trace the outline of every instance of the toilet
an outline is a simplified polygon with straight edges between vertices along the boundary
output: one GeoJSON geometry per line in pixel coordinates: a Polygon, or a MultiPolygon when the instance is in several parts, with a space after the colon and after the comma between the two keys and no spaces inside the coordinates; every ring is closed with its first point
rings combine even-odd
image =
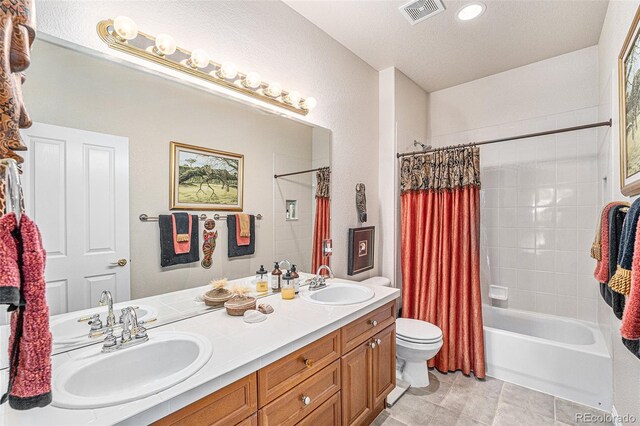
{"type": "MultiPolygon", "coordinates": [[[[397,318],[396,323],[396,369],[397,377],[413,387],[427,387],[429,383],[427,361],[436,356],[443,344],[443,337],[442,330],[435,325],[425,321],[403,318],[397,318]]],[[[383,277],[374,277],[360,282],[365,285],[390,286],[390,280],[383,277]]]]}
{"type": "Polygon", "coordinates": [[[413,387],[427,387],[429,384],[429,377],[427,365],[426,361],[436,356],[443,344],[443,335],[440,328],[428,322],[419,320],[403,318],[396,319],[396,352],[397,364],[396,369],[398,377],[408,383],[413,387]]]}

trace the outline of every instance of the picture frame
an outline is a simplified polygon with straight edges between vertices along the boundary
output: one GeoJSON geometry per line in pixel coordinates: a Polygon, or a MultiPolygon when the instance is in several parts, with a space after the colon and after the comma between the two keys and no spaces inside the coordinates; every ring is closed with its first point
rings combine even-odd
{"type": "Polygon", "coordinates": [[[621,193],[627,196],[632,196],[640,194],[640,41],[638,36],[640,28],[640,8],[638,8],[619,55],[618,62],[619,120],[620,184],[621,193]]]}
{"type": "Polygon", "coordinates": [[[208,211],[243,211],[244,175],[244,155],[180,143],[173,140],[170,144],[170,209],[208,211]]]}
{"type": "Polygon", "coordinates": [[[368,226],[370,227],[350,228],[349,231],[348,268],[348,275],[354,275],[368,270],[373,269],[375,256],[375,226],[368,226]]]}

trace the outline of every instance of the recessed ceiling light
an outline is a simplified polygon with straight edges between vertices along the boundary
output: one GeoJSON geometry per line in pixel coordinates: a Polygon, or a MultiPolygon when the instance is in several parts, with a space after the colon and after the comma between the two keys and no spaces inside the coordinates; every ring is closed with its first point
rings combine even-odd
{"type": "Polygon", "coordinates": [[[459,9],[456,15],[458,19],[462,21],[466,21],[474,19],[480,16],[484,13],[486,9],[486,4],[479,2],[474,2],[466,5],[459,9]]]}

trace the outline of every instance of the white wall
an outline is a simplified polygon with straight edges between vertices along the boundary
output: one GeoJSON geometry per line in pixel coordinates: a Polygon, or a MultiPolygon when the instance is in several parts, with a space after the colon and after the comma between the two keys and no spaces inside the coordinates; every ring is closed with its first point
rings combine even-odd
{"type": "MultiPolygon", "coordinates": [[[[596,321],[597,285],[591,275],[593,267],[589,254],[598,207],[596,203],[596,130],[586,130],[541,138],[509,142],[481,147],[482,188],[481,193],[481,239],[483,299],[487,302],[488,284],[498,284],[509,288],[509,301],[503,306],[596,321]]],[[[430,119],[431,141],[436,147],[572,126],[597,120],[597,47],[591,47],[430,94],[430,119]]]]}
{"type": "Polygon", "coordinates": [[[380,135],[379,150],[379,193],[381,226],[380,237],[384,243],[380,252],[382,269],[381,274],[390,279],[395,286],[401,287],[400,240],[400,213],[397,151],[401,152],[413,150],[413,140],[426,142],[428,129],[428,115],[429,95],[423,89],[397,69],[391,67],[380,72],[379,86],[380,106],[379,131],[380,135]]]}
{"type": "MultiPolygon", "coordinates": [[[[66,2],[42,2],[38,4],[38,30],[42,32],[128,60],[127,56],[109,49],[99,40],[95,29],[97,22],[108,17],[126,15],[135,20],[142,31],[152,34],[165,32],[174,36],[180,46],[187,48],[203,47],[219,62],[230,60],[235,62],[241,70],[256,70],[268,81],[278,81],[286,88],[298,89],[304,95],[317,97],[318,107],[305,118],[310,122],[332,130],[332,236],[334,244],[334,254],[331,261],[336,275],[346,276],[348,228],[358,224],[354,203],[356,182],[366,183],[370,207],[378,204],[378,73],[340,44],[281,2],[212,2],[188,1],[174,2],[102,1],[90,2],[70,1],[66,2]]],[[[380,226],[378,210],[374,206],[370,210],[368,224],[380,226]]],[[[378,264],[373,270],[354,277],[360,279],[378,274],[378,264]]]]}
{"type": "Polygon", "coordinates": [[[575,110],[597,104],[598,91],[594,83],[598,77],[597,59],[596,47],[591,47],[531,64],[436,92],[430,94],[431,137],[506,124],[575,110]]]}
{"type": "MultiPolygon", "coordinates": [[[[599,60],[599,118],[605,120],[611,117],[613,121],[612,129],[604,129],[598,133],[598,173],[600,182],[598,199],[600,206],[615,199],[633,201],[620,193],[619,178],[619,120],[617,86],[617,59],[640,1],[610,1],[598,46],[599,60]]],[[[640,419],[640,360],[628,351],[621,342],[620,330],[620,322],[613,314],[610,307],[602,300],[598,298],[598,324],[605,335],[613,358],[614,398],[614,405],[619,415],[630,414],[640,419]]]]}

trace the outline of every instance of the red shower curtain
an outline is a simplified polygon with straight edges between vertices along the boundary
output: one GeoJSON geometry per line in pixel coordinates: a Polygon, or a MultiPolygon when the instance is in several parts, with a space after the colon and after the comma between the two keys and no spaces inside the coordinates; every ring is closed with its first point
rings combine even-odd
{"type": "MultiPolygon", "coordinates": [[[[318,267],[322,265],[329,266],[330,260],[330,256],[323,256],[323,240],[330,238],[330,168],[322,168],[316,174],[317,185],[316,186],[316,209],[313,241],[312,264],[312,273],[316,272],[318,267]]],[[[327,271],[323,270],[321,274],[328,275],[327,271]]]]}
{"type": "Polygon", "coordinates": [[[477,378],[485,378],[485,368],[479,257],[479,148],[460,148],[455,150],[424,155],[403,160],[401,205],[402,295],[402,316],[427,321],[441,327],[443,334],[443,346],[435,358],[427,364],[443,372],[461,370],[465,374],[474,373],[477,378]]]}
{"type": "Polygon", "coordinates": [[[329,265],[330,258],[327,256],[323,256],[322,244],[324,239],[330,238],[330,201],[328,197],[316,197],[316,213],[313,244],[312,273],[315,273],[320,265],[329,265]]]}

